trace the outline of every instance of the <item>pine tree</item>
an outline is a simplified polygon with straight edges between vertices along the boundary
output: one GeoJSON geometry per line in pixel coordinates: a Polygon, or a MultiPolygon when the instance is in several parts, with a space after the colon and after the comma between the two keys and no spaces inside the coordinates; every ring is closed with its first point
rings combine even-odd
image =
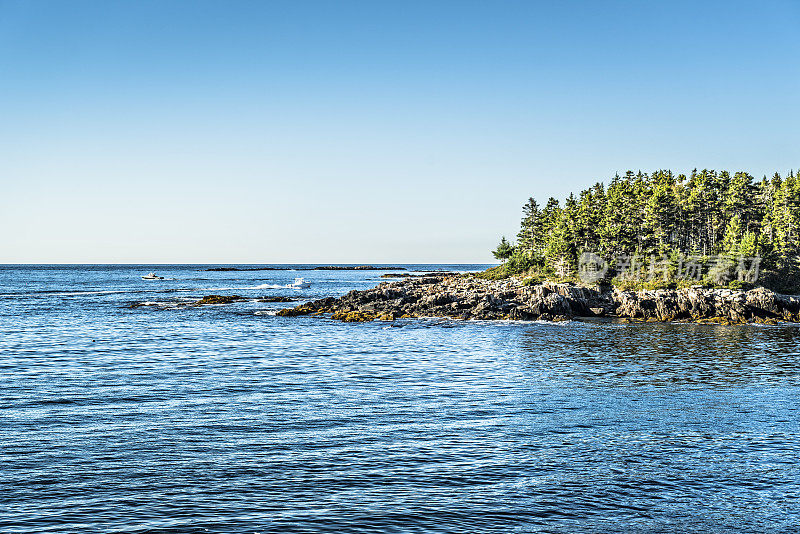
{"type": "Polygon", "coordinates": [[[616,176],[608,188],[606,196],[606,201],[603,220],[600,229],[600,249],[606,254],[610,256],[626,253],[631,253],[636,251],[639,224],[634,189],[630,179],[633,173],[629,173],[624,180],[616,176]]]}
{"type": "Polygon", "coordinates": [[[775,245],[775,230],[777,222],[775,197],[777,190],[781,188],[782,181],[777,173],[771,181],[765,177],[759,184],[757,198],[761,214],[761,220],[757,230],[760,236],[761,251],[764,256],[764,260],[765,266],[774,267],[777,263],[777,251],[775,245]]]}
{"type": "Polygon", "coordinates": [[[743,226],[740,218],[738,214],[734,214],[727,227],[723,243],[723,253],[733,256],[736,256],[740,254],[740,244],[744,235],[743,226]]]}
{"type": "Polygon", "coordinates": [[[739,217],[744,229],[749,229],[750,225],[751,219],[755,214],[753,199],[756,193],[756,189],[752,184],[752,178],[749,174],[742,172],[737,172],[730,180],[726,189],[723,202],[723,213],[726,220],[730,220],[734,215],[739,217]]]}
{"type": "Polygon", "coordinates": [[[646,203],[643,228],[645,236],[643,253],[647,255],[662,255],[671,252],[674,248],[678,233],[679,222],[678,217],[678,199],[675,193],[676,182],[670,171],[660,171],[653,175],[650,195],[646,203]]]}
{"type": "Polygon", "coordinates": [[[501,240],[496,249],[492,252],[495,258],[500,260],[504,262],[512,256],[514,252],[514,248],[506,239],[504,235],[501,240]]]}
{"type": "Polygon", "coordinates": [[[800,251],[800,182],[796,177],[792,176],[783,180],[776,192],[773,206],[774,228],[775,232],[774,239],[774,249],[778,257],[778,268],[793,268],[797,262],[797,257],[800,251]]]}
{"type": "Polygon", "coordinates": [[[538,204],[535,199],[531,197],[523,207],[523,217],[520,230],[518,234],[518,248],[520,252],[532,253],[537,245],[536,241],[538,237],[535,233],[538,229],[540,213],[538,204]]]}
{"type": "Polygon", "coordinates": [[[577,261],[576,249],[574,241],[574,236],[571,230],[569,218],[562,212],[555,226],[551,232],[548,239],[545,254],[547,265],[552,270],[559,270],[563,273],[567,266],[575,265],[577,261]]]}
{"type": "Polygon", "coordinates": [[[576,209],[574,230],[576,237],[578,254],[585,252],[598,252],[600,237],[599,227],[603,219],[605,207],[605,193],[602,184],[597,183],[593,188],[582,191],[576,209]]]}
{"type": "Polygon", "coordinates": [[[760,251],[758,235],[754,231],[746,230],[744,233],[739,243],[738,252],[741,256],[752,258],[761,255],[760,251]]]}
{"type": "Polygon", "coordinates": [[[533,254],[536,260],[543,263],[546,255],[546,250],[552,233],[561,215],[562,210],[557,199],[550,197],[542,210],[538,221],[534,228],[533,233],[536,237],[534,241],[533,254]]]}

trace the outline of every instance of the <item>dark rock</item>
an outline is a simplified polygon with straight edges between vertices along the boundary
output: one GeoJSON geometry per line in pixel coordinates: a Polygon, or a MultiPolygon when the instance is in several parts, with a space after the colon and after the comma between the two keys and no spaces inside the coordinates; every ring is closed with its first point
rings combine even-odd
{"type": "Polygon", "coordinates": [[[235,302],[246,300],[245,298],[239,295],[224,296],[222,295],[207,295],[193,304],[197,305],[218,304],[229,304],[235,302]]]}
{"type": "Polygon", "coordinates": [[[318,311],[307,304],[292,308],[288,308],[280,310],[275,314],[278,316],[286,316],[293,317],[291,316],[309,315],[318,311]]]}
{"type": "MultiPolygon", "coordinates": [[[[244,301],[251,300],[251,298],[238,295],[222,296],[224,295],[208,295],[193,303],[195,305],[220,304],[227,304],[244,301]]],[[[254,299],[258,302],[270,303],[272,302],[281,303],[298,301],[296,298],[281,296],[264,296],[254,299]]]]}
{"type": "Polygon", "coordinates": [[[565,284],[546,283],[534,286],[524,286],[521,280],[512,279],[492,281],[464,275],[444,273],[436,276],[408,277],[398,281],[384,282],[372,289],[351,292],[338,299],[330,298],[312,302],[286,311],[281,315],[330,314],[343,321],[349,316],[353,320],[427,316],[485,320],[505,319],[520,320],[563,320],[584,316],[617,317],[640,321],[660,321],[703,320],[727,324],[737,324],[749,321],[800,320],[800,299],[777,294],[762,288],[747,291],[697,288],[669,290],[622,291],[606,287],[600,288],[582,287],[565,284]]]}

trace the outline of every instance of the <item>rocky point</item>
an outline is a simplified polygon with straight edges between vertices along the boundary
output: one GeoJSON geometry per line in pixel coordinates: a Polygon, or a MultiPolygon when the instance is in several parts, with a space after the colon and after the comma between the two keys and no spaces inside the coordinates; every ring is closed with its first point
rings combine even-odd
{"type": "Polygon", "coordinates": [[[585,287],[547,282],[539,285],[525,285],[521,279],[486,280],[467,275],[452,275],[413,277],[383,283],[369,290],[351,292],[339,298],[329,297],[278,311],[279,316],[318,315],[330,314],[331,318],[349,322],[356,322],[414,317],[447,317],[455,319],[496,320],[537,320],[560,321],[581,317],[610,317],[648,321],[688,321],[733,324],[752,322],[800,321],[800,299],[759,288],[743,291],[727,289],[689,288],[684,289],[625,291],[614,288],[585,287]]]}

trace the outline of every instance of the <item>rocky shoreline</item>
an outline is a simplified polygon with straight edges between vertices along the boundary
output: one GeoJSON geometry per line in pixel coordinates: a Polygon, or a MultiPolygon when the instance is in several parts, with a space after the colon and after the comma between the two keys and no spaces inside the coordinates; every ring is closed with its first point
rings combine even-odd
{"type": "Polygon", "coordinates": [[[771,324],[780,321],[800,322],[800,298],[783,295],[761,288],[744,291],[695,287],[687,289],[626,291],[613,288],[594,288],[548,282],[538,285],[525,285],[520,279],[486,280],[467,275],[453,275],[410,277],[398,281],[384,282],[372,289],[351,292],[339,298],[329,297],[278,311],[279,316],[319,315],[330,314],[331,318],[351,322],[417,317],[446,317],[456,319],[495,320],[536,320],[561,321],[584,317],[608,317],[639,321],[677,321],[726,324],[761,323],[771,324]]]}

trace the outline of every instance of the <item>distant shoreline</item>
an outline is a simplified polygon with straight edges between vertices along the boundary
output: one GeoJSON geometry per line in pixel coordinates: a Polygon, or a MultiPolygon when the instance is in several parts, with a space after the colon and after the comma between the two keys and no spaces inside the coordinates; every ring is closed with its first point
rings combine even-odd
{"type": "MultiPolygon", "coordinates": [[[[293,270],[302,271],[322,270],[323,271],[343,271],[390,270],[407,270],[407,267],[397,266],[382,266],[378,267],[371,265],[348,266],[336,265],[324,265],[326,266],[304,267],[299,267],[293,268],[293,270]]],[[[208,272],[248,271],[286,270],[286,267],[276,267],[271,266],[267,267],[219,267],[204,269],[208,272]]]]}

